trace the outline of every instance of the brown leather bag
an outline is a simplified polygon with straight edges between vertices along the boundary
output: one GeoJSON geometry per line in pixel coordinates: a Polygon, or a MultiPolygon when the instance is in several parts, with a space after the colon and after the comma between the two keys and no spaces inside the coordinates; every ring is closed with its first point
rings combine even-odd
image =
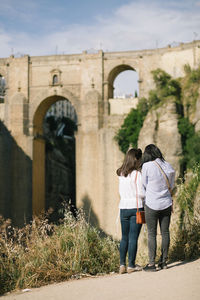
{"type": "Polygon", "coordinates": [[[136,196],[137,206],[136,219],[136,223],[139,224],[144,224],[146,223],[145,216],[145,211],[143,210],[144,211],[139,211],[138,206],[138,196],[137,181],[137,177],[138,171],[136,171],[135,183],[136,187],[136,196]]]}
{"type": "Polygon", "coordinates": [[[139,224],[145,224],[146,223],[145,216],[145,211],[137,211],[136,214],[136,223],[139,224]]]}

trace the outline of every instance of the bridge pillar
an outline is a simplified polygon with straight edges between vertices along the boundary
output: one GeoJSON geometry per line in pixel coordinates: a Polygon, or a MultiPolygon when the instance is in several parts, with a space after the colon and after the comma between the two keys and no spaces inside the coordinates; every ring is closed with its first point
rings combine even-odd
{"type": "Polygon", "coordinates": [[[32,202],[33,206],[32,204],[33,215],[38,215],[45,210],[45,143],[44,139],[40,138],[34,138],[33,143],[33,179],[32,177],[33,183],[32,187],[33,185],[32,198],[33,196],[32,202]]]}

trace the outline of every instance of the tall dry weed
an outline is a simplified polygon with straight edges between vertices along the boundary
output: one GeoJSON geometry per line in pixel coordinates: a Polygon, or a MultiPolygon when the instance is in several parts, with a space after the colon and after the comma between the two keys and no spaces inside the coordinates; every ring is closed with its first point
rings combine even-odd
{"type": "Polygon", "coordinates": [[[200,256],[200,165],[198,164],[191,170],[185,176],[185,181],[180,183],[178,186],[178,193],[176,199],[178,209],[177,214],[178,218],[176,224],[174,224],[171,247],[170,250],[170,260],[185,260],[199,258],[200,256]]]}
{"type": "Polygon", "coordinates": [[[76,220],[70,212],[66,213],[62,224],[58,225],[49,225],[47,218],[35,218],[31,224],[21,229],[13,228],[1,219],[0,248],[1,253],[0,262],[0,293],[2,294],[10,290],[42,286],[44,284],[66,280],[70,278],[79,278],[80,276],[93,275],[103,273],[109,273],[118,269],[119,255],[118,244],[109,237],[102,237],[99,231],[87,223],[83,214],[80,210],[76,220]]]}

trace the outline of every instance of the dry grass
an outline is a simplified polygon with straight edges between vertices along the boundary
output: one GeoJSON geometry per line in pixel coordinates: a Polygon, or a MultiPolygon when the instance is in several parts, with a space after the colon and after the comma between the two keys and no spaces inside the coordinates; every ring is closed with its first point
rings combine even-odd
{"type": "Polygon", "coordinates": [[[170,251],[170,260],[186,260],[198,258],[200,257],[200,165],[197,165],[185,175],[185,182],[182,182],[178,187],[178,193],[176,198],[176,202],[177,209],[176,214],[177,218],[176,223],[173,224],[172,239],[170,251]]]}
{"type": "Polygon", "coordinates": [[[95,228],[90,226],[85,220],[83,213],[80,211],[76,220],[71,213],[67,213],[63,223],[59,225],[49,225],[47,219],[43,218],[33,220],[32,224],[20,229],[13,228],[6,222],[1,221],[0,252],[1,250],[0,265],[0,290],[1,294],[11,290],[34,287],[37,287],[49,283],[62,281],[70,278],[86,276],[88,274],[93,275],[103,273],[109,273],[118,269],[119,259],[118,243],[107,237],[101,237],[100,232],[95,228]]]}

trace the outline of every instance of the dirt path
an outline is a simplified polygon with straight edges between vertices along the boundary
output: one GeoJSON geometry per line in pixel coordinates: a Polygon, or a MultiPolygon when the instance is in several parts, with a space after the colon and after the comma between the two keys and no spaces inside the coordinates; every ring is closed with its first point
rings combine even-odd
{"type": "Polygon", "coordinates": [[[2,300],[16,300],[46,300],[44,299],[53,300],[62,300],[66,299],[73,300],[132,300],[136,299],[139,300],[147,299],[145,300],[172,300],[200,300],[200,259],[196,260],[196,261],[185,263],[180,262],[169,265],[169,269],[151,273],[142,271],[129,274],[118,275],[118,274],[93,278],[89,278],[78,280],[69,281],[57,284],[54,284],[35,289],[32,289],[28,292],[24,292],[14,293],[1,297],[2,300]]]}

